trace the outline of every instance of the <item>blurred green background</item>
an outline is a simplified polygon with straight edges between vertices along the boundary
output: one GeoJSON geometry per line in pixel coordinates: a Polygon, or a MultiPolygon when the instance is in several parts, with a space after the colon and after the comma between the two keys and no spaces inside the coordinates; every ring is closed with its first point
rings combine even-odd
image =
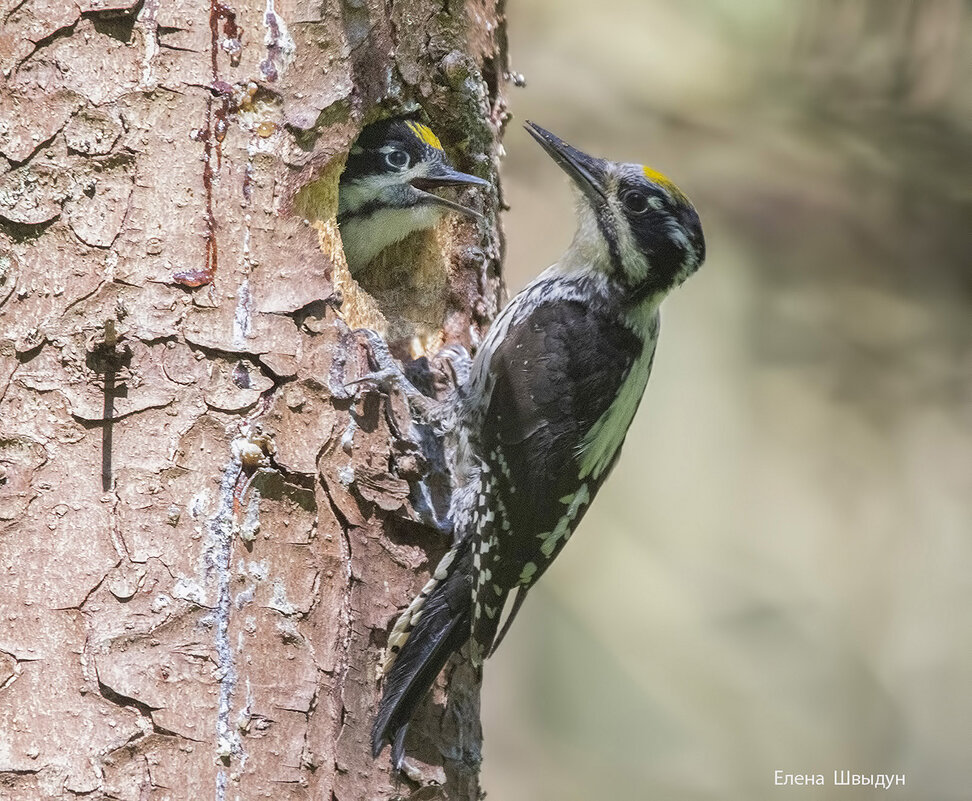
{"type": "Polygon", "coordinates": [[[876,797],[879,792],[833,786],[833,770],[907,775],[907,785],[887,797],[934,801],[972,798],[972,31],[972,3],[965,0],[571,0],[509,0],[509,30],[513,69],[526,75],[527,88],[509,90],[514,121],[506,138],[507,272],[511,293],[560,256],[574,231],[567,179],[518,126],[528,117],[596,155],[648,163],[668,174],[695,200],[704,222],[709,256],[701,271],[666,302],[656,368],[619,465],[569,547],[536,589],[486,674],[484,787],[495,801],[637,799],[746,801],[789,796],[819,799],[876,797]],[[776,770],[825,775],[824,788],[774,787],[776,770]]]}

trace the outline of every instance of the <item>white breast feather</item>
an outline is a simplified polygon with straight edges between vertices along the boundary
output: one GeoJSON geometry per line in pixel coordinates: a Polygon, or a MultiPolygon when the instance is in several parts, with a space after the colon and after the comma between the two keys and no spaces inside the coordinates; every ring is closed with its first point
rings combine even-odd
{"type": "Polygon", "coordinates": [[[626,435],[645,389],[650,373],[653,356],[657,340],[657,325],[658,311],[656,303],[647,303],[636,313],[637,317],[629,320],[639,331],[645,343],[641,353],[627,374],[613,402],[597,421],[585,437],[580,450],[580,479],[590,476],[596,479],[610,466],[626,435]]]}
{"type": "Polygon", "coordinates": [[[341,225],[342,244],[349,265],[356,268],[363,267],[369,263],[385,248],[403,239],[415,231],[431,228],[437,223],[445,210],[440,207],[424,205],[410,208],[385,208],[377,211],[364,220],[350,218],[341,225]]]}

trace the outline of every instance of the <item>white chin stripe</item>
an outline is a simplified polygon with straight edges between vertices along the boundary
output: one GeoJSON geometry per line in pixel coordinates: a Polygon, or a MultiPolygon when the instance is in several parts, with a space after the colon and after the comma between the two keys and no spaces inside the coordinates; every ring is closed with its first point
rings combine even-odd
{"type": "Polygon", "coordinates": [[[434,227],[445,212],[445,208],[432,205],[422,205],[414,207],[401,209],[382,208],[366,218],[350,218],[341,225],[341,235],[347,260],[352,269],[364,267],[376,257],[385,248],[403,239],[416,231],[428,229],[434,227]]]}

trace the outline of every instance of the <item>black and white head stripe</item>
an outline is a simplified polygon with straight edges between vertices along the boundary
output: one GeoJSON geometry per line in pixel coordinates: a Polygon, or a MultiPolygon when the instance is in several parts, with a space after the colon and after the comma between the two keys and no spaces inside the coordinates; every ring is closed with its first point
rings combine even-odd
{"type": "Polygon", "coordinates": [[[448,162],[439,139],[427,125],[415,121],[395,118],[374,123],[364,129],[350,151],[341,182],[350,182],[365,177],[388,173],[400,173],[421,162],[448,162]]]}
{"type": "Polygon", "coordinates": [[[527,129],[545,150],[574,181],[586,201],[580,208],[580,224],[575,244],[585,243],[586,247],[574,248],[575,254],[585,266],[608,272],[634,293],[633,300],[666,293],[681,283],[701,265],[705,255],[705,243],[698,214],[688,197],[667,177],[644,165],[612,162],[585,154],[539,126],[527,122],[527,129]],[[603,260],[591,251],[594,230],[600,235],[604,252],[603,260]]]}
{"type": "Polygon", "coordinates": [[[363,130],[350,151],[340,180],[337,221],[340,227],[345,254],[351,271],[356,272],[369,264],[385,248],[417,231],[430,229],[449,211],[476,218],[481,217],[477,211],[436,194],[431,190],[450,186],[489,185],[484,179],[458,171],[452,167],[437,136],[427,125],[408,119],[391,119],[374,123],[363,130]]]}

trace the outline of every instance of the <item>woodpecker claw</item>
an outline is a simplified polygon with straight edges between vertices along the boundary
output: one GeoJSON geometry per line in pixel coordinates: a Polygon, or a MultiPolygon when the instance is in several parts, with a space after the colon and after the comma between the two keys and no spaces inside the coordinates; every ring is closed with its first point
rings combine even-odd
{"type": "Polygon", "coordinates": [[[358,378],[345,382],[344,387],[351,390],[364,384],[370,384],[381,389],[386,390],[395,386],[400,374],[391,368],[385,368],[362,376],[358,378]]]}
{"type": "Polygon", "coordinates": [[[376,332],[370,329],[358,329],[353,333],[362,336],[368,349],[370,361],[377,367],[376,371],[344,383],[344,388],[352,388],[368,383],[386,392],[396,388],[404,395],[415,418],[420,424],[432,426],[440,420],[442,404],[420,392],[405,375],[403,370],[391,353],[385,340],[376,332]]]}

